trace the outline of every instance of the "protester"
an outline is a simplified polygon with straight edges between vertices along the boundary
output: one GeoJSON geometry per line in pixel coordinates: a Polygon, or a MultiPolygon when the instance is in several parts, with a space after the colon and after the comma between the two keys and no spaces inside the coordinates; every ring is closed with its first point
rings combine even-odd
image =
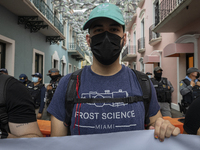
{"type": "Polygon", "coordinates": [[[200,97],[198,97],[198,98],[194,100],[192,104],[190,106],[185,116],[184,127],[183,125],[184,129],[184,133],[186,134],[189,134],[200,135],[200,110],[199,112],[200,108],[200,97]]]}
{"type": "Polygon", "coordinates": [[[179,103],[180,109],[180,111],[184,113],[184,115],[187,111],[190,105],[194,100],[195,99],[199,97],[200,95],[200,83],[198,79],[199,78],[199,74],[200,70],[199,70],[196,68],[193,67],[188,69],[187,70],[185,79],[181,80],[180,83],[179,87],[180,91],[180,95],[181,94],[183,99],[182,100],[180,105],[179,103]]]}
{"type": "Polygon", "coordinates": [[[38,137],[42,137],[42,135],[40,131],[36,120],[34,108],[34,104],[29,93],[28,89],[16,79],[10,76],[0,73],[0,93],[4,93],[0,95],[0,139],[3,138],[21,138],[38,137]]]}
{"type": "Polygon", "coordinates": [[[43,83],[42,85],[42,75],[40,73],[36,73],[32,75],[32,82],[34,83],[30,83],[28,86],[29,91],[35,104],[35,111],[37,118],[37,119],[41,119],[42,117],[43,110],[45,105],[45,95],[46,89],[44,85],[43,83]]]}
{"type": "Polygon", "coordinates": [[[171,94],[174,90],[174,89],[172,85],[168,79],[163,77],[162,76],[162,71],[163,71],[161,67],[155,67],[154,70],[154,78],[151,78],[151,80],[156,90],[157,97],[159,105],[160,105],[160,109],[162,116],[170,116],[171,118],[171,112],[170,108],[171,102],[171,94]]]}
{"type": "MultiPolygon", "coordinates": [[[[120,53],[126,42],[126,33],[124,33],[125,25],[121,11],[116,5],[105,3],[98,6],[91,12],[88,20],[83,27],[84,30],[89,29],[89,33],[86,37],[87,42],[93,53],[93,64],[90,66],[85,66],[81,74],[79,83],[79,76],[77,76],[77,84],[74,90],[78,97],[77,101],[72,112],[72,116],[68,117],[68,113],[66,114],[69,110],[65,110],[65,96],[72,96],[70,95],[66,95],[66,91],[74,88],[71,87],[67,88],[68,84],[74,76],[69,74],[62,78],[56,90],[52,100],[47,110],[52,114],[51,119],[51,136],[66,136],[70,131],[71,135],[82,134],[93,134],[125,131],[140,130],[144,130],[145,114],[145,110],[143,101],[133,102],[135,103],[117,102],[106,103],[100,102],[90,103],[89,100],[96,100],[101,101],[114,99],[115,100],[127,99],[136,98],[134,99],[141,98],[143,100],[147,97],[142,97],[142,91],[138,80],[135,73],[131,69],[120,64],[119,61],[120,53]],[[79,99],[83,101],[87,99],[88,103],[78,103],[79,99]],[[72,122],[66,125],[66,120],[70,120],[72,122]],[[71,127],[69,131],[67,127],[71,127]]],[[[148,114],[150,121],[148,125],[156,127],[155,128],[154,136],[164,142],[164,138],[173,135],[177,135],[180,133],[180,129],[175,127],[168,121],[163,120],[157,100],[155,90],[152,84],[150,86],[151,98],[148,114]]],[[[149,78],[144,74],[140,73],[147,79],[149,78]]],[[[73,102],[74,98],[71,99],[73,102]]]]}
{"type": "Polygon", "coordinates": [[[146,74],[150,79],[152,74],[153,73],[147,72],[146,72],[146,74]]]}
{"type": "Polygon", "coordinates": [[[53,95],[54,94],[59,82],[61,78],[61,75],[59,74],[59,70],[55,68],[53,68],[49,70],[47,76],[50,76],[51,80],[49,85],[47,87],[47,106],[49,105],[52,99],[53,95]]]}
{"type": "Polygon", "coordinates": [[[8,75],[8,73],[7,69],[3,68],[1,68],[0,70],[0,74],[1,73],[8,75]]]}
{"type": "Polygon", "coordinates": [[[20,74],[19,78],[19,82],[20,81],[27,87],[31,82],[32,81],[28,80],[28,76],[27,78],[26,74],[20,74]]]}

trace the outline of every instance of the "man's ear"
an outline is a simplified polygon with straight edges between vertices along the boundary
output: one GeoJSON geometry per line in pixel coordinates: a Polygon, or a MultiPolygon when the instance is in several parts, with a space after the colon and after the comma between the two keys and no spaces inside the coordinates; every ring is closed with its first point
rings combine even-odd
{"type": "Polygon", "coordinates": [[[89,34],[86,35],[86,40],[89,47],[90,47],[91,39],[89,34]]]}
{"type": "Polygon", "coordinates": [[[124,38],[123,36],[124,40],[123,38],[124,42],[123,44],[125,44],[123,46],[127,45],[126,44],[127,35],[128,34],[124,33],[124,38]]]}

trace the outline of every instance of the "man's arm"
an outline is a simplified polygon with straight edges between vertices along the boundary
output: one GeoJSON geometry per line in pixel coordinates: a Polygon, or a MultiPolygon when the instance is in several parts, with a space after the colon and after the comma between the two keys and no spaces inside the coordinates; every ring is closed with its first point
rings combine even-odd
{"type": "Polygon", "coordinates": [[[193,88],[191,85],[187,86],[182,80],[179,85],[180,91],[180,93],[182,96],[187,94],[192,91],[192,87],[193,88]]]}
{"type": "Polygon", "coordinates": [[[170,88],[172,94],[173,91],[174,93],[174,89],[170,81],[168,80],[167,79],[167,83],[170,88]]]}
{"type": "Polygon", "coordinates": [[[52,115],[51,116],[51,137],[66,136],[67,134],[67,128],[64,124],[63,121],[58,120],[57,118],[52,115]]]}
{"type": "Polygon", "coordinates": [[[8,133],[8,138],[26,138],[37,137],[41,137],[43,136],[42,133],[41,133],[39,128],[37,122],[23,123],[13,123],[9,122],[10,133],[8,133]]]}
{"type": "Polygon", "coordinates": [[[150,117],[150,122],[149,126],[153,126],[155,130],[154,132],[154,136],[157,140],[157,138],[162,142],[163,142],[165,137],[169,138],[171,135],[176,136],[181,133],[179,128],[172,125],[168,120],[164,120],[162,117],[160,110],[159,110],[157,114],[154,116],[150,117]]]}

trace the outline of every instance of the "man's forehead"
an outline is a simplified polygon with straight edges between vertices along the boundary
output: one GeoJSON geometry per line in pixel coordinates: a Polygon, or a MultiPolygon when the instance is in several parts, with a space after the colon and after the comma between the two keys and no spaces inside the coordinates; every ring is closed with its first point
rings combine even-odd
{"type": "Polygon", "coordinates": [[[96,26],[123,26],[121,25],[115,21],[111,19],[107,18],[100,18],[96,20],[95,20],[92,24],[90,28],[94,28],[96,26]]]}

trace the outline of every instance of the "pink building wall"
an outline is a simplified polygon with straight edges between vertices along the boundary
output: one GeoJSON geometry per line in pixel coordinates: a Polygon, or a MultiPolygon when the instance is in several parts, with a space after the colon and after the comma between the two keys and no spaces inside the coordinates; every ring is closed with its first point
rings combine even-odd
{"type": "MultiPolygon", "coordinates": [[[[191,35],[200,33],[200,18],[196,21],[189,24],[188,26],[181,29],[175,33],[161,33],[162,41],[153,46],[152,47],[149,43],[149,28],[153,23],[154,25],[154,18],[153,1],[155,0],[145,0],[144,4],[141,9],[138,7],[136,13],[137,11],[137,16],[134,23],[133,22],[133,27],[136,23],[136,27],[134,29],[131,27],[130,31],[129,31],[131,43],[133,46],[133,34],[136,30],[136,50],[137,58],[132,61],[128,62],[132,65],[132,62],[136,62],[136,69],[140,71],[140,58],[145,56],[148,55],[158,55],[160,54],[152,51],[158,50],[163,51],[164,48],[169,44],[174,43],[182,36],[189,34],[191,35]],[[138,42],[137,40],[141,38],[141,22],[144,17],[144,25],[145,45],[146,51],[142,53],[138,53],[138,42]],[[144,14],[141,17],[140,13],[144,10],[145,10],[144,14]]],[[[172,84],[174,88],[174,91],[172,95],[172,102],[174,106],[174,108],[178,110],[179,108],[177,104],[180,102],[181,98],[179,91],[179,81],[183,79],[185,77],[186,73],[186,68],[185,70],[186,62],[185,56],[184,54],[179,57],[164,57],[164,55],[162,51],[161,55],[161,61],[160,63],[163,70],[163,77],[167,77],[168,79],[172,84]]],[[[156,64],[145,64],[144,67],[144,73],[149,72],[153,73],[153,69],[158,65],[156,64]]],[[[198,39],[197,46],[200,47],[200,39],[198,39]]],[[[200,62],[198,59],[198,66],[200,67],[200,62]]],[[[198,52],[198,58],[200,57],[200,52],[198,52]]]]}

